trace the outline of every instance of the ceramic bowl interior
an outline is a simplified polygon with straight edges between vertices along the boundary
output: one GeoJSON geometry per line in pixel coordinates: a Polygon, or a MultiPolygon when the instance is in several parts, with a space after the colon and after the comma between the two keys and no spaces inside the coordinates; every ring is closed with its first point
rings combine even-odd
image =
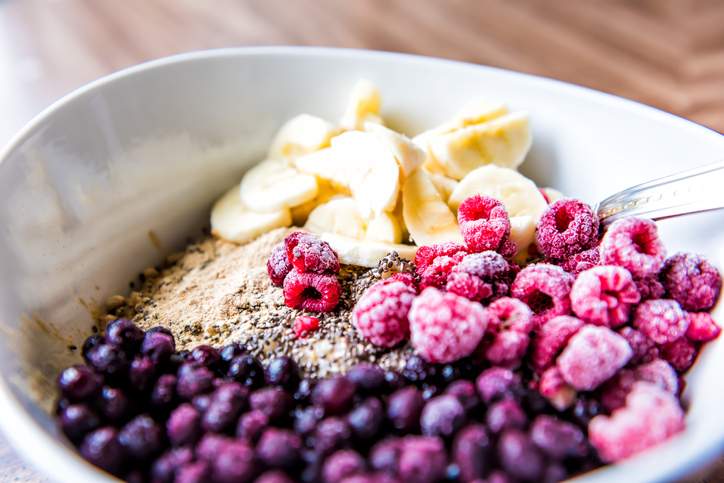
{"type": "MultiPolygon", "coordinates": [[[[61,367],[74,359],[66,347],[80,345],[91,329],[93,308],[108,295],[128,290],[128,283],[141,269],[160,261],[164,255],[181,246],[207,222],[211,201],[237,181],[246,168],[262,157],[275,129],[292,116],[306,111],[335,121],[340,115],[353,82],[367,77],[383,91],[383,115],[394,126],[412,135],[445,119],[473,97],[500,100],[531,114],[535,142],[522,171],[540,183],[591,202],[633,184],[716,160],[724,151],[724,136],[679,118],[626,100],[551,80],[466,64],[396,54],[311,48],[250,48],[193,53],[145,64],[100,80],[57,102],[27,126],[0,157],[0,375],[0,425],[24,458],[58,481],[88,482],[105,481],[109,477],[82,461],[58,435],[49,412],[53,402],[53,380],[61,367]]],[[[686,397],[690,403],[687,432],[664,445],[635,459],[583,476],[586,481],[649,481],[675,478],[707,462],[720,451],[724,440],[724,393],[719,379],[724,367],[724,337],[706,349],[689,378],[686,397]]],[[[662,222],[660,228],[671,252],[683,249],[700,252],[724,269],[724,220],[721,211],[662,222]]],[[[724,311],[719,304],[718,319],[724,323],[724,311]]]]}

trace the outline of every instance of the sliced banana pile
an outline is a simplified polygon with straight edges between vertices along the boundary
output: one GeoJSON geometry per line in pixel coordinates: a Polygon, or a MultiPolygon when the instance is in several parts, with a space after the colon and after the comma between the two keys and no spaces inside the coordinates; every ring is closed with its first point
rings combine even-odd
{"type": "Polygon", "coordinates": [[[548,203],[534,183],[517,172],[531,145],[531,136],[527,114],[509,111],[504,105],[479,102],[469,104],[451,120],[412,139],[385,126],[381,114],[381,100],[379,90],[369,81],[360,81],[354,88],[346,109],[337,124],[309,114],[296,116],[283,125],[272,142],[267,158],[245,174],[239,186],[226,193],[212,208],[212,234],[230,241],[245,243],[269,230],[294,224],[318,234],[338,252],[341,263],[372,267],[392,250],[411,260],[418,246],[449,241],[462,242],[456,218],[457,208],[466,197],[478,193],[494,196],[504,203],[511,217],[513,239],[524,252],[533,241],[537,222],[548,203]]]}

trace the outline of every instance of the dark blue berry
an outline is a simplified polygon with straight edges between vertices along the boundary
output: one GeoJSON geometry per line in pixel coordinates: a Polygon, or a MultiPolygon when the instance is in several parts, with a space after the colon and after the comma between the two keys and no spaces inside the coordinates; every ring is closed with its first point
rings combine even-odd
{"type": "Polygon", "coordinates": [[[128,357],[124,351],[107,343],[98,345],[89,351],[87,356],[89,365],[100,373],[112,378],[117,378],[125,375],[128,369],[129,365],[128,357]]]}
{"type": "Polygon", "coordinates": [[[451,454],[453,460],[459,468],[461,481],[471,481],[479,479],[483,479],[490,469],[491,461],[491,452],[492,448],[490,439],[484,425],[480,424],[472,424],[465,427],[459,431],[454,440],[451,454]]]}
{"type": "Polygon", "coordinates": [[[360,454],[353,450],[340,450],[329,456],[325,461],[322,471],[324,481],[329,482],[336,482],[347,481],[346,479],[352,476],[363,472],[365,468],[365,463],[360,454]]]}
{"type": "Polygon", "coordinates": [[[498,457],[501,465],[504,470],[513,477],[528,481],[538,481],[541,477],[544,467],[544,461],[540,452],[525,433],[517,429],[509,429],[502,433],[498,442],[498,457]]]}
{"type": "Polygon", "coordinates": [[[204,461],[198,461],[196,462],[187,464],[182,466],[177,473],[175,478],[174,483],[205,483],[209,481],[211,474],[210,465],[204,461]]]}
{"type": "Polygon", "coordinates": [[[184,363],[179,369],[177,375],[177,383],[176,390],[178,395],[182,398],[188,400],[192,399],[196,395],[205,393],[213,388],[214,374],[207,368],[194,363],[184,363]]]}
{"type": "Polygon", "coordinates": [[[82,346],[81,352],[84,359],[89,365],[90,363],[88,359],[88,355],[90,351],[99,345],[104,344],[105,340],[103,336],[96,334],[88,337],[84,342],[82,346]]]}
{"type": "Polygon", "coordinates": [[[393,474],[397,472],[399,460],[401,453],[403,444],[401,439],[397,438],[387,438],[375,444],[372,448],[369,455],[369,461],[373,469],[383,472],[393,474]]]}
{"type": "Polygon", "coordinates": [[[162,433],[161,429],[153,419],[147,415],[140,415],[131,420],[122,428],[118,434],[118,441],[124,449],[126,454],[132,458],[139,461],[148,461],[162,450],[162,433]]]}
{"type": "Polygon", "coordinates": [[[379,431],[385,416],[382,404],[378,398],[371,397],[366,399],[350,412],[346,418],[355,436],[362,440],[368,440],[376,436],[379,431]]]}
{"type": "Polygon", "coordinates": [[[256,451],[260,460],[268,466],[273,468],[292,469],[296,466],[300,459],[300,454],[302,443],[299,436],[288,430],[273,428],[269,428],[264,431],[259,440],[256,447],[256,451]]]}
{"type": "Polygon", "coordinates": [[[95,373],[91,368],[81,365],[77,365],[64,369],[58,377],[58,386],[63,396],[73,401],[81,401],[95,395],[101,387],[103,381],[101,376],[95,373]]]}
{"type": "Polygon", "coordinates": [[[174,410],[170,415],[166,423],[166,432],[169,440],[173,446],[182,446],[195,443],[201,435],[201,415],[195,407],[188,403],[184,403],[174,410]]]}
{"type": "Polygon", "coordinates": [[[307,402],[310,397],[314,387],[314,383],[309,379],[302,379],[299,384],[296,391],[294,393],[293,397],[296,402],[300,403],[307,402]]]}
{"type": "Polygon", "coordinates": [[[246,352],[245,348],[241,345],[237,343],[232,343],[227,345],[220,350],[220,354],[221,360],[228,364],[234,359],[245,354],[246,352]]]}
{"type": "Polygon", "coordinates": [[[136,357],[131,363],[128,376],[131,388],[138,392],[144,392],[150,388],[154,381],[156,370],[156,365],[150,358],[144,357],[136,357]]]}
{"type": "Polygon", "coordinates": [[[394,391],[404,386],[405,382],[404,378],[396,371],[385,371],[385,377],[386,387],[387,391],[394,391]]]}
{"type": "Polygon", "coordinates": [[[262,386],[264,382],[264,371],[262,365],[252,356],[247,354],[236,357],[230,362],[227,374],[228,377],[248,387],[254,388],[262,386]]]}
{"type": "Polygon", "coordinates": [[[560,420],[552,416],[544,415],[538,415],[531,425],[530,435],[531,439],[536,446],[550,457],[557,460],[561,460],[568,457],[582,457],[586,455],[587,451],[585,436],[579,427],[571,423],[560,420]]]}
{"type": "Polygon", "coordinates": [[[443,395],[431,399],[427,402],[421,414],[420,423],[421,429],[423,434],[431,436],[439,436],[443,438],[447,438],[452,437],[465,422],[465,411],[462,405],[456,397],[451,395],[443,395]]]}
{"type": "Polygon", "coordinates": [[[252,444],[256,442],[269,423],[268,417],[262,412],[258,410],[252,410],[242,415],[239,419],[237,426],[236,433],[237,437],[245,440],[252,444]]]}
{"type": "Polygon", "coordinates": [[[124,450],[118,440],[118,435],[116,430],[111,427],[103,427],[88,434],[84,439],[80,447],[80,452],[83,457],[91,463],[113,474],[118,474],[122,468],[125,460],[124,450]]]}
{"type": "Polygon", "coordinates": [[[480,401],[474,384],[470,381],[464,380],[453,381],[446,389],[445,393],[456,397],[460,402],[468,414],[471,414],[473,410],[477,407],[480,401]]]}
{"type": "Polygon", "coordinates": [[[292,399],[282,388],[276,387],[269,387],[256,390],[250,395],[250,408],[259,410],[265,414],[272,423],[276,423],[287,418],[289,412],[292,406],[292,399]]]}
{"type": "Polygon", "coordinates": [[[164,410],[170,408],[176,397],[177,376],[170,374],[164,374],[157,379],[152,391],[150,401],[155,408],[159,410],[164,410]]]}
{"type": "Polygon", "coordinates": [[[211,396],[211,400],[208,408],[202,418],[202,427],[208,431],[221,432],[230,427],[236,421],[247,402],[248,394],[248,390],[237,383],[231,382],[226,382],[215,390],[211,396]]]}
{"type": "Polygon", "coordinates": [[[266,384],[280,386],[288,390],[291,390],[295,388],[299,382],[299,370],[295,362],[290,357],[282,356],[273,359],[269,362],[265,370],[266,384]]]}
{"type": "Polygon", "coordinates": [[[313,404],[324,409],[326,415],[330,415],[343,413],[350,408],[356,389],[356,385],[347,378],[343,376],[336,376],[331,378],[322,380],[318,382],[312,393],[311,397],[313,404]]]}
{"type": "Polygon", "coordinates": [[[106,342],[120,349],[132,354],[138,350],[144,337],[144,332],[134,324],[131,320],[125,319],[118,319],[108,324],[105,335],[106,342]]]}
{"type": "Polygon", "coordinates": [[[212,478],[215,483],[234,483],[251,481],[257,472],[259,466],[255,457],[254,450],[246,443],[242,441],[233,441],[222,445],[218,453],[212,462],[212,478]]]}
{"type": "Polygon", "coordinates": [[[218,350],[208,345],[200,345],[193,349],[190,354],[190,359],[205,367],[213,370],[217,368],[220,361],[222,360],[218,350]]]}
{"type": "Polygon", "coordinates": [[[418,427],[419,423],[420,414],[424,405],[424,401],[419,390],[412,386],[397,390],[389,398],[387,410],[387,416],[395,429],[402,432],[412,432],[418,427]]]}
{"type": "Polygon", "coordinates": [[[75,442],[79,441],[89,432],[96,429],[100,426],[100,420],[94,411],[85,404],[72,404],[60,412],[59,419],[60,426],[65,435],[71,440],[75,442]]]}
{"type": "Polygon", "coordinates": [[[518,403],[511,399],[505,399],[495,403],[488,408],[486,418],[486,422],[489,430],[495,434],[507,429],[518,428],[523,428],[527,423],[527,418],[525,413],[518,403]]]}
{"type": "Polygon", "coordinates": [[[141,353],[150,358],[157,363],[162,363],[167,361],[175,351],[175,341],[173,336],[169,330],[161,327],[155,327],[146,331],[141,347],[141,353]]]}
{"type": "Polygon", "coordinates": [[[194,407],[200,412],[205,412],[208,408],[210,404],[211,400],[211,394],[202,394],[194,397],[191,402],[194,407]]]}
{"type": "Polygon", "coordinates": [[[305,436],[313,431],[318,423],[324,416],[324,411],[320,408],[313,406],[306,406],[308,407],[298,409],[294,412],[293,423],[294,430],[299,434],[305,436]]]}
{"type": "Polygon", "coordinates": [[[101,414],[110,421],[117,422],[125,418],[129,411],[130,405],[128,397],[126,395],[121,389],[107,386],[104,386],[101,391],[96,401],[96,406],[101,414]]]}
{"type": "Polygon", "coordinates": [[[194,459],[193,451],[187,447],[182,447],[169,450],[162,455],[152,464],[150,472],[150,478],[153,483],[173,483],[176,474],[180,468],[187,464],[191,463],[194,459]]]}
{"type": "Polygon", "coordinates": [[[434,378],[436,372],[434,367],[417,355],[412,355],[407,360],[405,366],[402,371],[402,375],[410,382],[415,383],[421,383],[434,378]]]}
{"type": "Polygon", "coordinates": [[[313,436],[313,442],[315,451],[320,454],[325,455],[329,454],[334,451],[343,447],[348,443],[351,437],[351,429],[348,423],[343,419],[336,417],[329,417],[324,419],[318,424],[313,436]]]}
{"type": "Polygon", "coordinates": [[[356,385],[358,389],[369,394],[376,394],[382,392],[386,386],[385,373],[379,366],[367,363],[361,363],[352,367],[347,373],[347,378],[356,385]]]}

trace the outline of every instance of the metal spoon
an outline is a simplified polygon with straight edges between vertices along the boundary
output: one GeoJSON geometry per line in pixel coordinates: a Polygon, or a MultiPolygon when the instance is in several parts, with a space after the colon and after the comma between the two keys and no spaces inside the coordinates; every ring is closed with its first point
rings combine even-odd
{"type": "Polygon", "coordinates": [[[639,216],[656,220],[720,209],[724,209],[724,161],[723,161],[654,180],[628,188],[601,201],[595,208],[601,221],[605,225],[624,217],[639,216]]]}

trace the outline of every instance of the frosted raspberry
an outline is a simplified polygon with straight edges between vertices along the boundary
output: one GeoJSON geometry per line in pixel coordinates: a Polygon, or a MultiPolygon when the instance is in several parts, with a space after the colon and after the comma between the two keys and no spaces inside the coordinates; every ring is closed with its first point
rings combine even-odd
{"type": "Polygon", "coordinates": [[[393,274],[389,277],[383,280],[386,283],[400,282],[411,288],[416,290],[417,286],[417,281],[414,274],[409,272],[398,272],[393,274]]]}
{"type": "Polygon", "coordinates": [[[538,390],[542,396],[550,402],[552,406],[561,411],[565,410],[572,405],[576,398],[576,390],[566,382],[558,367],[554,366],[547,369],[541,376],[538,387],[538,390]]]}
{"type": "Polygon", "coordinates": [[[564,271],[561,267],[549,264],[540,263],[528,265],[518,273],[511,288],[512,296],[523,301],[532,309],[535,314],[534,320],[537,326],[541,326],[553,316],[570,314],[570,300],[569,293],[574,280],[573,276],[564,271]]]}
{"type": "Polygon", "coordinates": [[[628,362],[632,355],[632,350],[624,338],[605,327],[587,325],[579,330],[569,341],[567,346],[557,360],[557,364],[565,380],[577,390],[592,390],[611,377],[628,362]]]}
{"type": "Polygon", "coordinates": [[[317,312],[328,312],[334,309],[339,301],[341,289],[340,283],[334,275],[327,274],[307,273],[300,273],[295,267],[287,276],[284,281],[284,294],[285,304],[290,307],[296,309],[302,309],[317,312]]]}
{"type": "Polygon", "coordinates": [[[590,441],[604,461],[613,462],[621,460],[643,451],[664,441],[684,429],[684,414],[675,397],[655,385],[644,382],[637,382],[626,399],[626,406],[615,411],[610,417],[601,415],[593,418],[588,428],[590,441]]]}
{"type": "Polygon", "coordinates": [[[653,384],[668,392],[673,395],[677,395],[679,387],[677,374],[671,365],[665,361],[660,359],[656,359],[648,363],[640,366],[633,370],[625,369],[621,371],[615,376],[604,384],[601,391],[601,403],[608,412],[612,412],[617,409],[625,405],[626,398],[636,382],[643,381],[653,384]]]}
{"type": "Polygon", "coordinates": [[[527,350],[530,340],[529,335],[513,330],[503,330],[494,335],[492,340],[485,348],[485,358],[494,365],[509,367],[517,366],[521,361],[527,350]]]}
{"type": "Polygon", "coordinates": [[[663,282],[671,297],[679,302],[684,310],[695,311],[703,311],[711,309],[715,304],[721,291],[722,281],[719,271],[705,259],[697,255],[689,253],[677,253],[666,261],[661,275],[663,282]]]}
{"type": "Polygon", "coordinates": [[[598,247],[595,247],[576,254],[565,260],[561,266],[568,272],[573,274],[577,274],[598,265],[600,261],[600,253],[598,247]]]}
{"type": "Polygon", "coordinates": [[[311,333],[318,329],[319,325],[319,320],[317,317],[309,316],[298,316],[293,323],[293,330],[297,338],[303,338],[307,337],[311,333]]]}
{"type": "Polygon", "coordinates": [[[493,251],[485,251],[481,253],[468,254],[453,268],[447,281],[446,290],[476,301],[498,298],[507,294],[515,275],[514,271],[509,262],[501,255],[493,251]]]}
{"type": "Polygon", "coordinates": [[[627,340],[633,351],[633,355],[629,363],[633,365],[649,362],[659,357],[659,351],[654,342],[641,332],[630,327],[626,326],[618,330],[618,334],[627,340]]]}
{"type": "Polygon", "coordinates": [[[663,344],[671,342],[683,336],[688,328],[689,320],[684,312],[676,301],[667,299],[657,299],[643,302],[637,307],[634,318],[633,325],[648,337],[658,344],[663,344]]]}
{"type": "Polygon", "coordinates": [[[697,346],[684,337],[682,337],[661,347],[661,354],[662,358],[669,362],[678,372],[683,373],[687,371],[693,364],[698,354],[697,346]]]}
{"type": "Polygon", "coordinates": [[[615,221],[608,229],[603,238],[600,245],[601,263],[622,266],[631,272],[633,276],[641,277],[658,273],[663,265],[665,254],[665,247],[659,238],[656,225],[653,221],[631,217],[615,221]]]}
{"type": "Polygon", "coordinates": [[[703,312],[693,312],[687,313],[687,317],[689,320],[689,325],[686,332],[686,337],[690,340],[694,341],[707,342],[718,337],[722,329],[718,326],[709,313],[703,312]]]}
{"type": "Polygon", "coordinates": [[[534,369],[539,372],[553,365],[557,356],[567,344],[571,337],[584,326],[584,322],[575,317],[569,316],[558,316],[551,319],[538,330],[537,336],[533,344],[532,360],[534,369]]]}
{"type": "Polygon", "coordinates": [[[510,259],[516,255],[518,251],[518,247],[516,243],[510,239],[506,239],[501,246],[497,250],[505,259],[510,259]]]}
{"type": "Polygon", "coordinates": [[[409,331],[408,313],[416,294],[415,290],[401,281],[390,281],[386,280],[375,283],[365,291],[353,309],[352,322],[363,337],[379,347],[392,347],[408,337],[409,331]]]}
{"type": "Polygon", "coordinates": [[[420,288],[423,289],[429,286],[440,288],[445,287],[451,271],[463,258],[467,253],[466,248],[460,244],[449,242],[440,244],[425,246],[420,247],[417,251],[415,258],[416,271],[420,278],[420,288]]]}
{"type": "Polygon", "coordinates": [[[289,262],[291,263],[294,257],[293,251],[301,239],[308,238],[314,239],[315,238],[312,234],[300,231],[289,234],[283,241],[289,262]]]}
{"type": "Polygon", "coordinates": [[[648,363],[638,366],[635,370],[637,380],[649,382],[658,386],[664,390],[674,395],[678,393],[679,386],[678,381],[678,376],[673,367],[667,361],[660,359],[656,359],[648,363]]]}
{"type": "Polygon", "coordinates": [[[625,406],[626,398],[637,381],[636,375],[634,371],[629,369],[623,369],[617,373],[614,377],[602,385],[600,400],[601,404],[606,411],[610,413],[617,409],[625,406]]]}
{"type": "Polygon", "coordinates": [[[458,210],[458,220],[463,238],[469,249],[476,252],[491,250],[498,250],[509,237],[511,227],[508,214],[502,203],[494,198],[483,195],[473,195],[462,202],[458,210]]]}
{"type": "Polygon", "coordinates": [[[565,198],[557,201],[550,205],[539,220],[536,231],[536,242],[540,252],[549,258],[563,260],[594,246],[597,240],[599,224],[598,218],[589,205],[575,199],[565,198]]]}
{"type": "Polygon", "coordinates": [[[306,273],[338,273],[340,268],[338,256],[328,243],[310,235],[296,237],[290,252],[289,248],[290,244],[286,245],[287,254],[291,253],[289,260],[298,271],[306,273]]]}
{"type": "Polygon", "coordinates": [[[529,307],[524,303],[517,299],[509,297],[504,297],[495,301],[488,306],[488,313],[491,315],[488,329],[497,331],[510,329],[522,333],[527,334],[534,329],[533,314],[529,307]]]}
{"type": "Polygon", "coordinates": [[[658,299],[663,297],[666,291],[664,286],[659,279],[657,275],[650,275],[643,277],[634,277],[634,282],[640,295],[641,301],[652,299],[658,299]]]}
{"type": "Polygon", "coordinates": [[[627,322],[632,306],[639,302],[640,297],[635,284],[630,273],[622,267],[605,265],[594,267],[579,274],[572,286],[570,296],[572,309],[580,318],[590,323],[611,327],[615,327],[627,322]]]}
{"type": "Polygon", "coordinates": [[[266,264],[267,272],[274,286],[281,287],[286,276],[292,268],[292,266],[288,260],[285,248],[283,243],[280,243],[274,247],[266,264]]]}
{"type": "Polygon", "coordinates": [[[489,316],[481,305],[451,293],[444,293],[434,288],[428,287],[413,301],[409,316],[412,346],[418,354],[429,362],[438,363],[451,362],[471,354],[480,342],[488,323],[489,316]]]}

